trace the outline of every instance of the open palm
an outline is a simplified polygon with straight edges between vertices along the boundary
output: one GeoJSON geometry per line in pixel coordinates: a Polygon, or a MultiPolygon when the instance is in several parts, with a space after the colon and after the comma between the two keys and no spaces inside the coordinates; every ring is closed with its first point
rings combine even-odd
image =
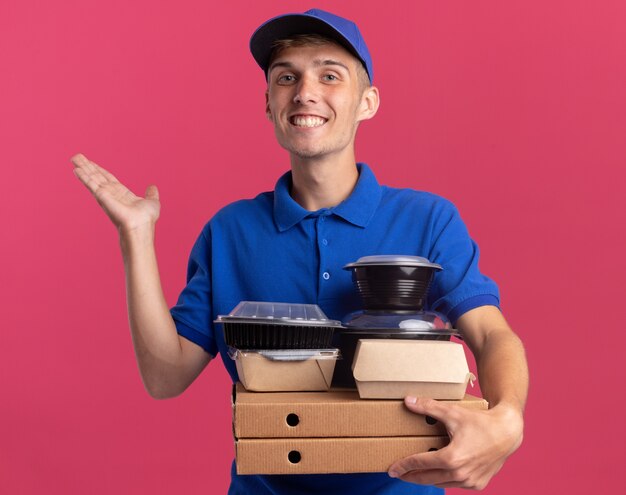
{"type": "Polygon", "coordinates": [[[109,172],[88,159],[83,154],[76,154],[71,160],[75,167],[74,172],[78,178],[91,192],[117,228],[128,231],[147,225],[153,224],[157,221],[160,211],[159,195],[156,186],[152,185],[146,188],[145,199],[136,195],[121,183],[109,172]]]}

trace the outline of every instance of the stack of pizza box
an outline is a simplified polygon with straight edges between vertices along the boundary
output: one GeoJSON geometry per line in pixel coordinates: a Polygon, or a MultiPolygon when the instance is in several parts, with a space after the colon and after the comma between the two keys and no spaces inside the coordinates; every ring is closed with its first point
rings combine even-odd
{"type": "Polygon", "coordinates": [[[324,364],[335,362],[313,358],[307,362],[273,361],[260,356],[254,367],[240,369],[240,376],[245,384],[237,383],[233,390],[233,426],[238,474],[295,474],[385,472],[396,461],[410,455],[443,448],[449,440],[445,425],[433,418],[414,414],[405,406],[403,398],[407,396],[426,397],[444,401],[453,406],[487,410],[487,401],[465,393],[468,384],[475,376],[469,371],[462,344],[448,341],[385,339],[363,339],[358,341],[352,367],[356,388],[329,388],[333,371],[324,364]]]}

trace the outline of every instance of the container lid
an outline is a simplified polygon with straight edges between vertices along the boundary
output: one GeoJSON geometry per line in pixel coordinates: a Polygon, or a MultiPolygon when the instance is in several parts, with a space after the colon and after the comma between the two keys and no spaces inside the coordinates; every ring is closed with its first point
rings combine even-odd
{"type": "Polygon", "coordinates": [[[227,315],[219,315],[215,321],[217,323],[229,323],[270,324],[341,327],[341,322],[328,319],[327,317],[318,305],[275,302],[242,301],[227,315]]]}
{"type": "Polygon", "coordinates": [[[384,311],[366,310],[351,313],[344,318],[345,332],[366,333],[376,334],[381,332],[388,333],[423,335],[443,335],[460,336],[459,332],[452,327],[445,315],[434,311],[384,311]]]}
{"type": "Polygon", "coordinates": [[[373,255],[359,258],[356,262],[350,263],[342,267],[345,269],[350,269],[354,267],[369,266],[400,266],[423,267],[432,268],[438,270],[442,270],[442,267],[438,264],[432,263],[426,258],[418,256],[402,255],[373,255]]]}
{"type": "Polygon", "coordinates": [[[335,360],[340,359],[340,352],[338,348],[318,349],[297,349],[243,350],[232,348],[229,348],[229,355],[231,359],[236,360],[240,357],[250,354],[255,354],[260,355],[272,361],[304,361],[310,359],[331,359],[335,360]]]}

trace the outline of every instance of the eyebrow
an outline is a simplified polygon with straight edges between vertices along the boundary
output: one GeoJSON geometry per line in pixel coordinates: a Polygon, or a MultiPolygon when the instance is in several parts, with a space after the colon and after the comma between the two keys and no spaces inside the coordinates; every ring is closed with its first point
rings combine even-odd
{"type": "MultiPolygon", "coordinates": [[[[312,64],[317,67],[324,66],[339,66],[343,68],[348,72],[350,72],[348,66],[343,63],[336,60],[328,59],[320,60],[322,59],[315,59],[312,64]]],[[[271,64],[268,70],[268,73],[272,71],[275,67],[281,67],[289,69],[293,69],[295,67],[294,64],[288,61],[278,61],[271,64]]]]}

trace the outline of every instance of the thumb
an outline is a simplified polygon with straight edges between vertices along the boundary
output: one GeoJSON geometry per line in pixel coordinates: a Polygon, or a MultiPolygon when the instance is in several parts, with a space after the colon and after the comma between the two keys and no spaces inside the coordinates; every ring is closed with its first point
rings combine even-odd
{"type": "Polygon", "coordinates": [[[404,400],[406,408],[417,414],[431,417],[442,422],[449,428],[454,428],[461,420],[462,409],[454,405],[428,398],[419,398],[408,396],[404,400]]]}
{"type": "Polygon", "coordinates": [[[145,198],[151,200],[159,200],[159,193],[157,188],[156,185],[149,185],[146,190],[145,194],[145,198]]]}

